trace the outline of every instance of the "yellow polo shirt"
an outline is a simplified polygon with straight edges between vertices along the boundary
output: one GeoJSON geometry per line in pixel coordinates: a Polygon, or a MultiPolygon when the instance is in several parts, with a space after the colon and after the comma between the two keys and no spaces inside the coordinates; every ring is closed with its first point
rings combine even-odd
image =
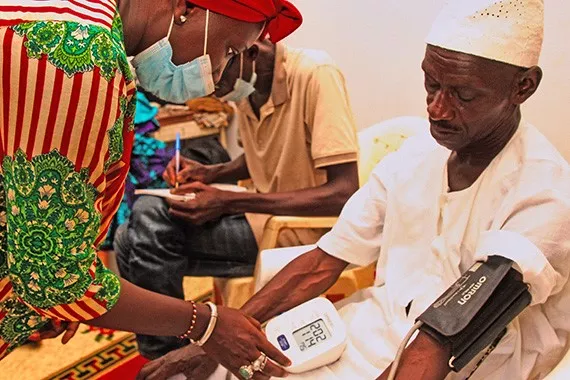
{"type": "MultiPolygon", "coordinates": [[[[250,175],[258,192],[265,193],[291,191],[319,186],[326,182],[326,171],[322,169],[326,166],[358,161],[358,147],[355,123],[350,104],[344,77],[329,55],[323,51],[304,49],[291,49],[282,44],[277,44],[271,96],[266,104],[261,107],[259,120],[254,113],[248,99],[238,102],[239,133],[250,175]]],[[[295,232],[296,238],[288,234],[282,234],[281,245],[304,244],[314,243],[324,231],[295,232]]],[[[267,218],[257,218],[247,215],[258,240],[261,235],[263,226],[267,218]]]]}

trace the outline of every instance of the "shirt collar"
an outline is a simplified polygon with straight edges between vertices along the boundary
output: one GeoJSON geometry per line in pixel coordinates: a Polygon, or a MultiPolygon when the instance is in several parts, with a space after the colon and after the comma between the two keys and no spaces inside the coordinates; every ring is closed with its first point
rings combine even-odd
{"type": "Polygon", "coordinates": [[[271,95],[274,106],[277,106],[284,103],[288,100],[290,95],[287,80],[287,74],[286,70],[285,65],[287,58],[287,49],[285,45],[279,42],[276,46],[275,57],[274,72],[271,95]]]}

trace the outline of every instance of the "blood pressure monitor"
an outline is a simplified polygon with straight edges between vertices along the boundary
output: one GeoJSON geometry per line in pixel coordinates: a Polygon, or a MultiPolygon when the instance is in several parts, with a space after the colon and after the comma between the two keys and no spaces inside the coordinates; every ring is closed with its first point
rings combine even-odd
{"type": "Polygon", "coordinates": [[[270,320],[266,327],[266,336],[269,341],[291,360],[292,365],[286,368],[288,372],[299,373],[314,369],[334,362],[341,356],[346,346],[347,340],[346,326],[332,303],[325,298],[319,297],[298,306],[270,320]]]}

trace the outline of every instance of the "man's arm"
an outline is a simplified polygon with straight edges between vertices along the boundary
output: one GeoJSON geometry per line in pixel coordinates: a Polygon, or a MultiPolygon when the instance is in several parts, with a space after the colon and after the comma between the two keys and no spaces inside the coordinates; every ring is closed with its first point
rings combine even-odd
{"type": "MultiPolygon", "coordinates": [[[[443,380],[450,371],[448,364],[450,356],[450,349],[441,345],[426,333],[420,331],[417,336],[404,351],[396,374],[396,379],[438,380],[443,380]]],[[[391,364],[376,380],[387,380],[392,366],[391,364]]]]}
{"type": "Polygon", "coordinates": [[[178,193],[196,193],[195,199],[187,202],[169,201],[171,215],[194,224],[201,224],[218,218],[226,214],[238,214],[247,212],[280,215],[322,216],[333,216],[339,214],[343,206],[357,188],[358,180],[357,167],[356,162],[327,166],[328,182],[321,186],[296,191],[268,194],[222,191],[198,182],[182,185],[173,192],[178,193]]]}
{"type": "Polygon", "coordinates": [[[227,163],[212,165],[210,167],[211,172],[213,173],[211,182],[232,182],[236,181],[250,178],[249,171],[246,162],[244,153],[237,158],[227,163]]]}
{"type": "MultiPolygon", "coordinates": [[[[507,183],[510,191],[505,197],[501,206],[493,210],[495,215],[489,230],[481,233],[474,251],[473,261],[485,261],[489,255],[499,255],[513,260],[522,274],[524,282],[530,285],[529,290],[532,296],[532,305],[541,304],[550,299],[551,308],[558,308],[564,301],[553,299],[552,295],[562,291],[568,280],[568,262],[570,255],[570,240],[567,232],[570,227],[570,174],[565,167],[546,161],[537,161],[526,165],[515,183],[507,183]]],[[[447,364],[450,356],[450,350],[440,345],[428,335],[420,333],[404,352],[396,379],[443,379],[449,371],[447,364]]],[[[519,325],[513,328],[522,331],[532,322],[549,326],[544,328],[555,330],[559,328],[540,311],[535,314],[543,316],[536,318],[529,312],[526,319],[526,324],[519,319],[519,325]]],[[[511,350],[503,345],[503,349],[491,352],[487,359],[499,364],[511,358],[511,350]]],[[[484,377],[497,368],[487,368],[486,373],[479,370],[479,375],[484,377]]],[[[387,379],[388,369],[378,379],[387,379]]],[[[545,310],[541,307],[533,310],[545,310]]]]}
{"type": "Polygon", "coordinates": [[[320,186],[295,191],[263,194],[257,193],[235,193],[228,195],[227,206],[232,214],[238,214],[248,212],[278,215],[325,216],[338,215],[349,198],[358,188],[358,174],[356,162],[327,166],[326,168],[328,182],[320,186]]]}
{"type": "Polygon", "coordinates": [[[263,288],[250,299],[241,309],[244,313],[251,316],[262,323],[304,302],[317,297],[333,285],[348,264],[347,262],[329,255],[320,248],[316,248],[294,260],[285,267],[263,288]]]}

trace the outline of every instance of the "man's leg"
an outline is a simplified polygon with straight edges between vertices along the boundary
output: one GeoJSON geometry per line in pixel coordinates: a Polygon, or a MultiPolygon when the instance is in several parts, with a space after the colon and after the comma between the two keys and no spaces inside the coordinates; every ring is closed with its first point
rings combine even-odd
{"type": "MultiPolygon", "coordinates": [[[[115,248],[117,252],[119,265],[123,277],[135,284],[149,290],[183,299],[182,279],[184,275],[243,276],[252,274],[257,252],[257,246],[252,232],[243,216],[224,217],[220,221],[202,226],[196,226],[184,223],[171,217],[168,212],[168,205],[162,199],[155,197],[141,197],[134,205],[128,227],[121,227],[115,238],[115,248]]],[[[156,358],[187,343],[179,340],[175,337],[160,337],[137,335],[139,350],[144,357],[156,358]]]]}
{"type": "Polygon", "coordinates": [[[258,246],[251,228],[244,215],[230,215],[222,218],[218,221],[198,226],[187,226],[188,239],[186,240],[185,255],[188,259],[187,264],[186,275],[193,276],[236,277],[252,276],[258,251],[258,246]]]}

